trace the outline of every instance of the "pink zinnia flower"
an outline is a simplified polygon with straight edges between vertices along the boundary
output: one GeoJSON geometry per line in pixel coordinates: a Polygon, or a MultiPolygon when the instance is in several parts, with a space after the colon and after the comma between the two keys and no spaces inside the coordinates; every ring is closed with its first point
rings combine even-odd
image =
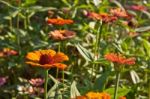
{"type": "Polygon", "coordinates": [[[44,79],[38,78],[33,78],[35,79],[30,79],[29,82],[31,85],[36,86],[40,86],[44,83],[44,79]]]}
{"type": "Polygon", "coordinates": [[[0,77],[0,86],[3,86],[7,81],[8,77],[0,77]]]}

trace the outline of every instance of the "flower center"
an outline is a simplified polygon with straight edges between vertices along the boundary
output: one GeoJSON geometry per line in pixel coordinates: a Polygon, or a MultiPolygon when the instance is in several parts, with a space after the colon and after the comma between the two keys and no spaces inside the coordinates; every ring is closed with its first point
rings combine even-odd
{"type": "Polygon", "coordinates": [[[41,55],[39,63],[42,65],[47,64],[53,63],[52,62],[52,57],[49,55],[48,55],[44,54],[46,55],[41,55]]]}

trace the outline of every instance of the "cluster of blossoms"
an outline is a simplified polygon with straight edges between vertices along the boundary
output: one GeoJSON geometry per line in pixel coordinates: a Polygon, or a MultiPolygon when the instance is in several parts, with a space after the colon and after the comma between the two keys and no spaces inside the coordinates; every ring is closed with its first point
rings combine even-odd
{"type": "Polygon", "coordinates": [[[0,50],[0,57],[6,57],[11,56],[18,55],[18,52],[9,48],[3,48],[1,52],[0,50]]]}
{"type": "Polygon", "coordinates": [[[19,85],[17,88],[20,94],[29,94],[34,96],[41,95],[44,93],[44,87],[43,89],[44,79],[40,78],[33,78],[27,81],[31,84],[29,85],[30,84],[23,85],[19,85]]]}

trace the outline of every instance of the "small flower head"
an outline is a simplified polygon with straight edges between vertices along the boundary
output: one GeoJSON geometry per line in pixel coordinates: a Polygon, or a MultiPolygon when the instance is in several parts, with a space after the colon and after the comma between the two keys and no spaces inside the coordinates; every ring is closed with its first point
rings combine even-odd
{"type": "Polygon", "coordinates": [[[117,17],[109,15],[110,14],[104,13],[100,13],[100,14],[93,12],[88,12],[87,15],[87,17],[92,19],[95,20],[101,20],[105,23],[113,22],[113,21],[117,20],[117,17]]]}
{"type": "Polygon", "coordinates": [[[66,65],[61,63],[61,62],[69,60],[68,56],[61,52],[56,53],[54,50],[38,50],[40,51],[29,52],[26,56],[26,58],[30,61],[25,62],[28,64],[33,65],[31,66],[41,67],[47,69],[49,69],[53,67],[56,67],[60,69],[65,69],[67,66],[66,65]]]}
{"type": "Polygon", "coordinates": [[[7,81],[8,77],[0,77],[0,86],[3,86],[7,81]]]}
{"type": "Polygon", "coordinates": [[[148,9],[144,6],[140,5],[134,5],[130,6],[131,11],[132,10],[139,11],[146,11],[148,9]]]}
{"type": "Polygon", "coordinates": [[[114,53],[109,53],[105,55],[105,58],[110,61],[115,63],[127,65],[131,65],[135,64],[135,58],[131,57],[133,58],[127,58],[123,57],[120,55],[118,55],[114,53]]]}
{"type": "Polygon", "coordinates": [[[50,24],[59,25],[72,24],[73,22],[73,20],[67,19],[61,19],[63,18],[52,19],[54,18],[50,19],[51,18],[47,19],[47,23],[50,24]]]}
{"type": "Polygon", "coordinates": [[[18,55],[18,52],[9,48],[4,48],[0,53],[0,57],[2,57],[13,56],[18,55]]]}
{"type": "Polygon", "coordinates": [[[111,14],[117,17],[128,18],[129,16],[126,11],[120,8],[113,8],[115,9],[111,9],[110,12],[111,14]]]}
{"type": "Polygon", "coordinates": [[[75,37],[76,33],[74,31],[64,30],[54,30],[56,31],[52,31],[49,33],[49,37],[53,39],[54,40],[65,40],[70,39],[74,37],[75,37]]]}
{"type": "Polygon", "coordinates": [[[32,85],[37,87],[40,86],[44,83],[44,79],[38,78],[33,79],[33,78],[29,80],[29,83],[32,85]]]}

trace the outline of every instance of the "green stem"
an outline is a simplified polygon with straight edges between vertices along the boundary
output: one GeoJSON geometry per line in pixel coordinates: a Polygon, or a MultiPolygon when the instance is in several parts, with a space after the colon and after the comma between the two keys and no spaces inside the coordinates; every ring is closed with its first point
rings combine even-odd
{"type": "Polygon", "coordinates": [[[62,76],[63,86],[63,92],[64,90],[64,69],[62,72],[62,76]]]}
{"type": "Polygon", "coordinates": [[[44,91],[44,99],[47,99],[47,89],[48,77],[48,70],[46,70],[45,73],[45,78],[44,91]]]}
{"type": "Polygon", "coordinates": [[[150,99],[150,78],[148,81],[149,86],[148,84],[148,99],[150,99]]]}
{"type": "MultiPolygon", "coordinates": [[[[96,37],[96,42],[94,48],[94,61],[97,59],[99,51],[99,48],[100,46],[99,47],[101,38],[102,28],[102,24],[103,26],[102,21],[100,21],[99,26],[97,30],[96,37]]],[[[92,72],[91,76],[95,75],[94,74],[94,71],[95,65],[94,63],[92,67],[92,72]]]]}
{"type": "Polygon", "coordinates": [[[9,20],[10,30],[12,30],[13,26],[12,22],[12,18],[9,20]]]}
{"type": "Polygon", "coordinates": [[[119,84],[120,76],[120,72],[117,72],[116,77],[115,90],[114,95],[114,99],[117,99],[117,95],[119,84]]]}

